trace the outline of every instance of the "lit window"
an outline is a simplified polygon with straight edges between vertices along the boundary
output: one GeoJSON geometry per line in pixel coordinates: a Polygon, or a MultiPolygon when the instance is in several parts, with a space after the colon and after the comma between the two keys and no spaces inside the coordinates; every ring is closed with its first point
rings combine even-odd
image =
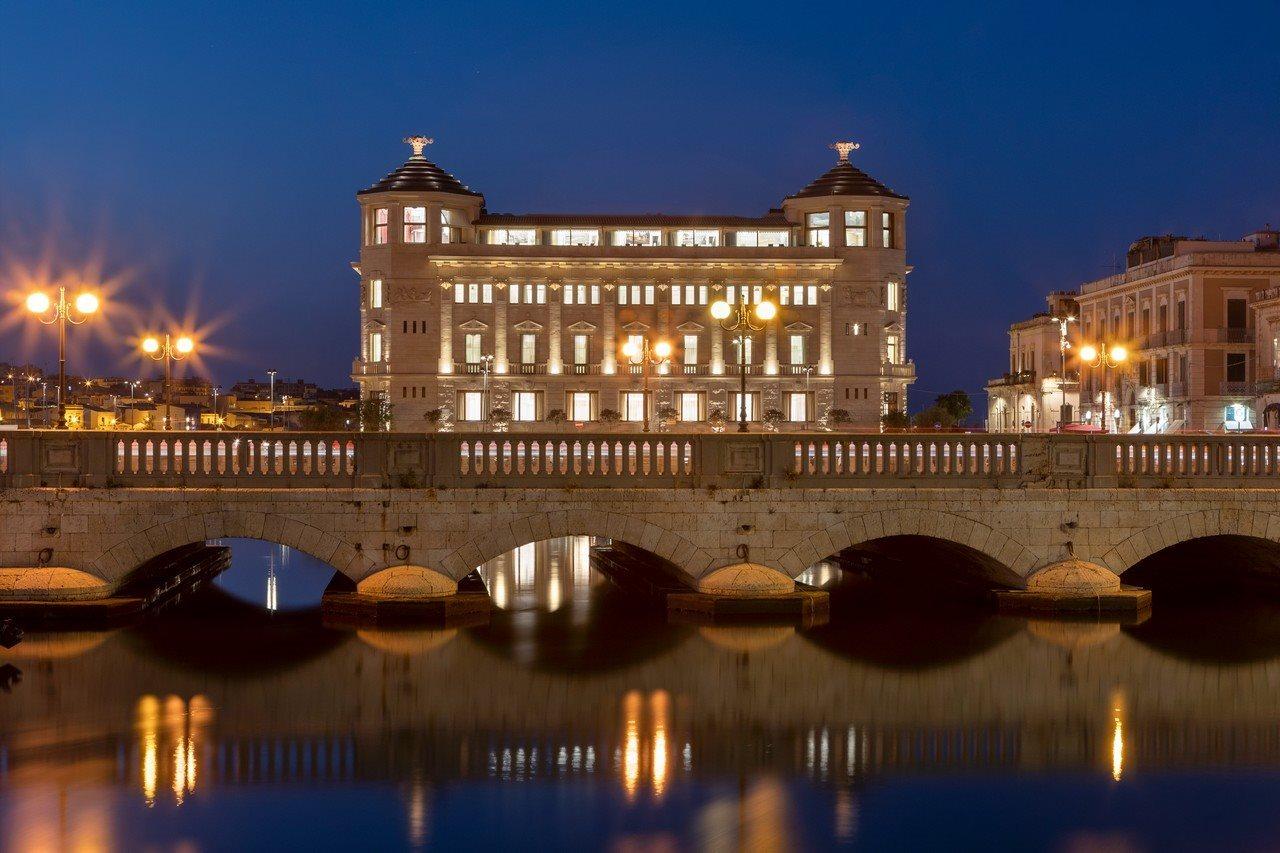
{"type": "Polygon", "coordinates": [[[897,282],[886,282],[886,309],[892,311],[897,311],[901,310],[901,285],[897,282]]]}
{"type": "Polygon", "coordinates": [[[488,232],[488,242],[492,245],[537,245],[537,229],[528,228],[526,229],[493,229],[488,232]]]}
{"type": "Polygon", "coordinates": [[[736,231],[735,236],[735,245],[741,247],[787,247],[790,241],[789,232],[784,230],[766,230],[736,231]]]}
{"type": "Polygon", "coordinates": [[[466,391],[461,393],[460,419],[469,422],[478,422],[484,420],[483,407],[483,391],[466,391]]]}
{"type": "Polygon", "coordinates": [[[465,335],[465,361],[469,364],[477,364],[481,362],[482,348],[482,336],[478,333],[469,333],[465,335]]]}
{"type": "Polygon", "coordinates": [[[379,309],[383,307],[383,281],[380,279],[371,279],[369,285],[369,307],[375,309],[379,309]]]}
{"type": "Polygon", "coordinates": [[[866,211],[844,211],[845,237],[846,246],[853,247],[863,247],[867,245],[867,218],[866,211]]]}
{"type": "Polygon", "coordinates": [[[457,303],[461,303],[465,302],[465,285],[460,283],[454,284],[454,301],[457,303]]]}
{"type": "Polygon", "coordinates": [[[653,305],[655,302],[655,285],[644,285],[644,303],[647,305],[653,305]]]}
{"type": "Polygon", "coordinates": [[[387,208],[377,208],[374,212],[373,244],[382,245],[389,243],[389,212],[387,208]]]}
{"type": "MultiPolygon", "coordinates": [[[[739,392],[731,392],[730,397],[730,408],[726,415],[735,421],[742,417],[742,403],[744,399],[739,392]]],[[[757,392],[748,392],[745,396],[746,420],[751,421],[757,420],[757,392]]]]}
{"type": "Polygon", "coordinates": [[[643,352],[644,340],[643,335],[636,334],[632,334],[627,336],[626,342],[624,348],[638,354],[643,352]]]}
{"type": "Polygon", "coordinates": [[[482,302],[485,304],[491,304],[493,300],[493,288],[492,284],[486,283],[482,285],[482,302]]]}
{"type": "Polygon", "coordinates": [[[538,406],[538,392],[532,391],[517,391],[512,394],[512,412],[513,420],[523,422],[529,422],[537,420],[538,406]]]}
{"type": "Polygon", "coordinates": [[[890,334],[886,336],[885,343],[886,360],[891,364],[899,364],[901,356],[899,336],[895,334],[890,334]]]}
{"type": "Polygon", "coordinates": [[[714,247],[719,245],[720,236],[718,230],[712,229],[684,229],[676,231],[676,245],[683,247],[714,247]]]}
{"type": "Polygon", "coordinates": [[[828,212],[806,214],[806,222],[808,233],[807,244],[811,246],[826,247],[830,246],[830,216],[828,212]]]}
{"type": "Polygon", "coordinates": [[[594,392],[571,392],[569,403],[571,420],[577,422],[591,421],[593,417],[592,405],[594,392]]]}
{"type": "Polygon", "coordinates": [[[426,243],[426,207],[406,207],[403,209],[404,237],[404,243],[426,243]]]}
{"type": "Polygon", "coordinates": [[[380,363],[383,359],[383,347],[382,334],[379,332],[372,332],[369,336],[369,361],[375,363],[380,363]]]}
{"type": "Polygon", "coordinates": [[[440,220],[441,228],[441,243],[461,243],[461,229],[462,217],[461,212],[445,208],[441,210],[440,220]]]}
{"type": "Polygon", "coordinates": [[[534,289],[534,292],[537,304],[545,304],[546,300],[546,284],[537,284],[534,289]]]}
{"type": "Polygon", "coordinates": [[[599,246],[599,230],[593,229],[564,228],[551,230],[551,244],[558,246],[599,246]]]}
{"type": "Polygon", "coordinates": [[[750,337],[743,337],[734,339],[735,348],[739,350],[737,358],[735,360],[735,364],[740,364],[744,362],[749,365],[752,364],[752,343],[753,339],[750,337]]]}
{"type": "Polygon", "coordinates": [[[792,334],[790,337],[790,364],[795,365],[803,365],[806,363],[805,356],[805,336],[802,334],[792,334]]]}
{"type": "Polygon", "coordinates": [[[613,246],[661,246],[661,231],[648,229],[640,230],[633,229],[613,231],[613,246]]]}
{"type": "Polygon", "coordinates": [[[696,422],[701,420],[700,408],[700,394],[696,392],[682,392],[678,395],[679,413],[680,420],[686,422],[696,422]]]}
{"type": "Polygon", "coordinates": [[[893,214],[889,212],[883,212],[881,218],[882,242],[882,246],[886,248],[891,248],[894,246],[893,233],[893,214]]]}
{"type": "Polygon", "coordinates": [[[788,399],[788,420],[792,422],[803,422],[808,420],[808,395],[802,392],[792,392],[787,395],[788,399]]]}
{"type": "Polygon", "coordinates": [[[696,365],[698,362],[698,336],[695,334],[686,334],[683,338],[683,363],[686,365],[696,365]]]}
{"type": "Polygon", "coordinates": [[[521,336],[521,364],[534,364],[537,360],[537,341],[536,334],[532,333],[523,333],[521,336]]]}
{"type": "Polygon", "coordinates": [[[623,419],[627,421],[643,421],[645,414],[645,396],[643,392],[624,392],[622,395],[622,410],[623,419]]]}
{"type": "Polygon", "coordinates": [[[588,335],[584,334],[575,334],[573,340],[573,363],[576,365],[586,365],[589,361],[589,356],[590,348],[588,335]]]}

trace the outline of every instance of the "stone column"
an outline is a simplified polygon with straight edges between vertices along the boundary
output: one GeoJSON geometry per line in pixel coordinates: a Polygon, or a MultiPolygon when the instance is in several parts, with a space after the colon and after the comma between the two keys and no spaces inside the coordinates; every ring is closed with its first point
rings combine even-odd
{"type": "Polygon", "coordinates": [[[609,375],[615,374],[617,369],[616,358],[615,330],[616,324],[616,293],[615,282],[601,282],[601,332],[602,336],[601,365],[602,374],[609,375]]]}
{"type": "Polygon", "coordinates": [[[778,341],[778,328],[779,322],[776,318],[766,322],[765,333],[764,374],[777,376],[779,372],[779,363],[777,351],[778,341]]]}
{"type": "Polygon", "coordinates": [[[441,226],[440,222],[442,210],[442,204],[439,202],[430,202],[426,204],[426,239],[428,244],[439,244],[441,241],[441,226]]]}
{"type": "MultiPolygon", "coordinates": [[[[719,320],[712,319],[711,323],[710,350],[710,371],[712,375],[723,375],[725,371],[724,350],[724,334],[719,320]]],[[[711,302],[724,298],[722,282],[708,282],[711,302]],[[721,288],[717,293],[716,286],[721,284],[721,288]]]]}
{"type": "Polygon", "coordinates": [[[494,282],[494,371],[498,374],[506,374],[510,373],[508,354],[508,334],[507,323],[508,295],[505,287],[499,288],[499,284],[506,284],[505,280],[494,282]]]}
{"type": "Polygon", "coordinates": [[[558,282],[548,282],[547,295],[549,312],[548,317],[548,358],[547,371],[549,375],[560,375],[563,371],[563,366],[561,352],[562,322],[561,318],[562,300],[563,296],[560,287],[553,288],[552,284],[559,285],[558,282]]]}
{"type": "Polygon", "coordinates": [[[820,317],[819,322],[819,349],[818,374],[828,376],[833,374],[832,343],[832,301],[835,290],[831,288],[824,289],[820,286],[819,293],[820,317]]]}
{"type": "Polygon", "coordinates": [[[440,348],[438,367],[438,374],[452,374],[453,362],[453,331],[452,326],[453,282],[442,282],[439,318],[440,348]]]}

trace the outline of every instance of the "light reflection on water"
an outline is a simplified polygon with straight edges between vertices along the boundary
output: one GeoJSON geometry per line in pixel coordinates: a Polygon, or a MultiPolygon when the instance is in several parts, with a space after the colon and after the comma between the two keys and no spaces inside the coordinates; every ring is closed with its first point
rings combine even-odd
{"type": "Polygon", "coordinates": [[[1255,635],[1200,624],[1218,655],[1240,649],[1230,661],[1187,653],[1195,616],[1184,612],[1137,626],[1032,621],[914,605],[906,612],[845,599],[835,565],[816,566],[804,580],[834,590],[834,620],[823,627],[671,625],[590,569],[590,542],[579,537],[526,546],[486,565],[480,573],[498,608],[486,627],[406,630],[327,628],[290,581],[299,572],[327,573],[296,552],[279,564],[278,611],[268,612],[262,546],[236,543],[236,577],[132,629],[34,634],[3,658],[22,674],[0,698],[0,848],[7,850],[313,847],[611,847],[617,849],[883,847],[1262,847],[1280,831],[1273,803],[1280,794],[1280,644],[1271,645],[1265,616],[1236,620],[1255,635]]]}

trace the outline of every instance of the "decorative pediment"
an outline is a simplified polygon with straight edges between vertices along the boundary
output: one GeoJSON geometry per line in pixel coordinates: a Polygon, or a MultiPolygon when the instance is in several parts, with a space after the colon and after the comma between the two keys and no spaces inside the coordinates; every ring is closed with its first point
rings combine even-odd
{"type": "Polygon", "coordinates": [[[794,322],[784,327],[785,331],[796,333],[804,333],[811,332],[814,328],[810,325],[803,322],[794,322]]]}
{"type": "Polygon", "coordinates": [[[472,319],[459,324],[458,328],[464,331],[483,331],[488,329],[488,325],[477,319],[472,319]]]}
{"type": "Polygon", "coordinates": [[[543,325],[531,320],[525,320],[513,325],[513,329],[522,332],[535,332],[543,329],[543,325]]]}
{"type": "Polygon", "coordinates": [[[585,321],[578,321],[568,326],[567,330],[571,332],[580,333],[593,333],[597,328],[595,325],[585,321]]]}
{"type": "Polygon", "coordinates": [[[886,323],[884,327],[887,331],[900,334],[904,332],[904,327],[900,322],[896,321],[890,323],[886,323]]]}
{"type": "Polygon", "coordinates": [[[678,331],[690,333],[702,332],[706,327],[696,322],[690,321],[685,323],[681,324],[676,327],[678,331]]]}
{"type": "Polygon", "coordinates": [[[639,321],[633,321],[620,327],[625,331],[631,333],[642,333],[649,330],[650,326],[639,321]]]}

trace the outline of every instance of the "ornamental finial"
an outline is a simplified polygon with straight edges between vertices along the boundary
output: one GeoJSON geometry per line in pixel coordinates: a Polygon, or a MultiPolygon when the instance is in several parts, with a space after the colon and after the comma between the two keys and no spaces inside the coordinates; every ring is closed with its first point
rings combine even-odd
{"type": "Polygon", "coordinates": [[[412,156],[415,158],[423,158],[423,149],[428,145],[433,144],[434,140],[425,136],[417,135],[404,138],[403,142],[411,146],[413,152],[412,156]]]}
{"type": "Polygon", "coordinates": [[[850,152],[860,148],[860,144],[852,141],[839,141],[831,143],[828,147],[838,152],[838,161],[848,161],[850,152]]]}

